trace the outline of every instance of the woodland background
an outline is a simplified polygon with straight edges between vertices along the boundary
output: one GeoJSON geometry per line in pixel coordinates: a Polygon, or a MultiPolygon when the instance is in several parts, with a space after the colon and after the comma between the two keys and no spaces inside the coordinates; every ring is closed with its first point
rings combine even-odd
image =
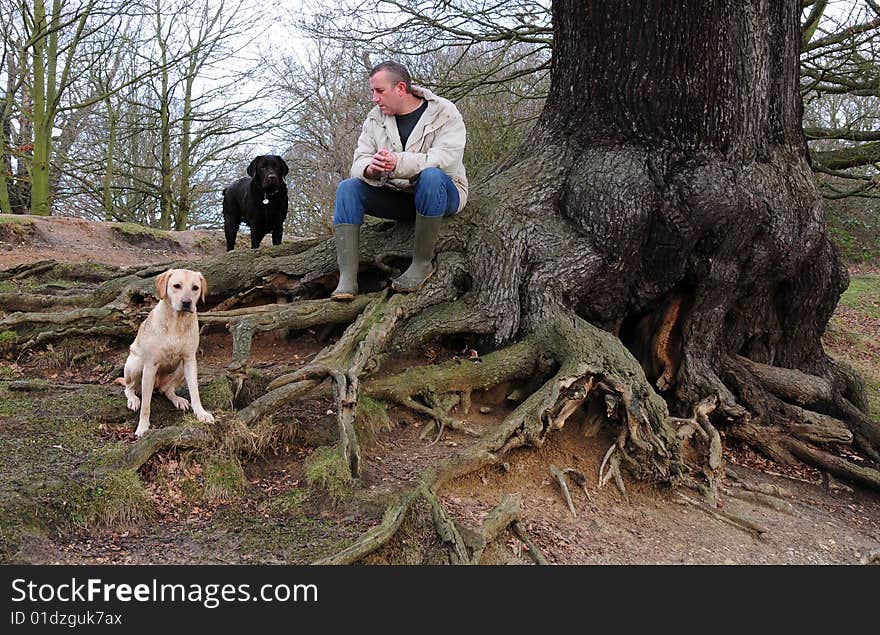
{"type": "MultiPolygon", "coordinates": [[[[426,2],[417,0],[283,3],[270,11],[255,1],[169,0],[9,0],[0,6],[2,53],[0,65],[0,110],[3,138],[0,178],[0,211],[138,223],[160,229],[212,229],[221,226],[221,189],[240,175],[254,154],[278,153],[291,164],[289,234],[302,236],[328,234],[335,184],[346,176],[360,124],[371,105],[367,88],[367,69],[380,59],[395,58],[409,65],[416,81],[457,102],[470,132],[465,161],[473,183],[520,142],[541,111],[548,84],[553,43],[548,0],[426,2]]],[[[849,263],[865,261],[880,255],[880,174],[880,68],[877,54],[880,12],[874,0],[804,1],[801,65],[804,126],[814,171],[825,199],[830,228],[849,263]]]]}

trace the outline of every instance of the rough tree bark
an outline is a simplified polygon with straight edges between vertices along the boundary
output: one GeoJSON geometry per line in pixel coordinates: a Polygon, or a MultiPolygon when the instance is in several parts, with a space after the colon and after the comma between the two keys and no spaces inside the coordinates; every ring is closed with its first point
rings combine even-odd
{"type": "MultiPolygon", "coordinates": [[[[240,386],[253,332],[273,328],[304,328],[320,322],[349,324],[343,335],[304,367],[270,382],[267,393],[234,414],[239,425],[263,424],[284,403],[321,394],[336,396],[343,457],[356,478],[362,465],[352,423],[361,394],[428,414],[442,427],[469,428],[430,394],[457,393],[465,415],[470,391],[513,379],[541,380],[512,413],[445,464],[426,472],[418,488],[401,494],[382,524],[330,562],[352,562],[387,541],[417,498],[434,508],[438,533],[451,543],[457,561],[476,561],[481,547],[465,544],[434,494],[449,479],[500,461],[515,447],[542,445],[570,418],[593,416],[599,403],[612,439],[598,477],[624,488],[622,469],[639,478],[699,484],[711,502],[724,473],[720,430],[784,462],[803,461],[842,477],[877,488],[880,430],[869,418],[861,380],[826,356],[819,341],[848,277],[826,233],[821,201],[808,164],[798,92],[799,2],[795,0],[682,0],[673,11],[657,0],[556,0],[553,5],[555,47],[551,90],[542,117],[525,144],[473,190],[467,210],[447,221],[438,246],[437,275],[416,295],[388,295],[388,269],[405,264],[413,231],[411,225],[376,224],[363,229],[360,281],[365,296],[347,307],[325,299],[336,282],[333,241],[293,243],[251,253],[235,252],[199,266],[208,278],[212,310],[199,315],[204,322],[229,324],[234,348],[230,378],[240,386]],[[470,367],[447,363],[390,374],[382,369],[389,351],[414,349],[431,340],[457,334],[477,335],[497,350],[470,367]],[[834,453],[835,447],[852,445],[867,458],[857,465],[834,453]],[[253,306],[279,294],[292,303],[253,306]]],[[[153,268],[104,282],[88,307],[63,313],[63,327],[38,314],[8,316],[0,324],[30,343],[101,326],[131,329],[131,306],[151,294],[153,268]]],[[[500,515],[522,532],[514,511],[500,515]]]]}

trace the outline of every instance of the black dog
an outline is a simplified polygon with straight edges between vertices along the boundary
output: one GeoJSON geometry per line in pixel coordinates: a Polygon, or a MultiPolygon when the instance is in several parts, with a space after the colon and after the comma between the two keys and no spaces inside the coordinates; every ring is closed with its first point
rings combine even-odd
{"type": "Polygon", "coordinates": [[[283,226],[288,210],[287,188],[283,179],[289,172],[288,164],[278,155],[262,155],[253,159],[247,169],[248,177],[242,178],[223,190],[223,214],[227,251],[231,251],[234,247],[240,223],[245,222],[251,229],[251,248],[257,248],[265,235],[271,231],[273,245],[281,244],[283,226]]]}

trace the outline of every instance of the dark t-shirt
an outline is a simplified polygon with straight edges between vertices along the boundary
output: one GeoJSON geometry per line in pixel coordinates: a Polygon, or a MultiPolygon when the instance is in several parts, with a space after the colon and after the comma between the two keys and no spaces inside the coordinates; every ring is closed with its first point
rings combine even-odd
{"type": "Polygon", "coordinates": [[[428,104],[427,100],[423,100],[421,105],[415,110],[408,114],[395,116],[399,134],[403,148],[405,149],[408,138],[418,122],[421,116],[425,111],[428,104]]]}

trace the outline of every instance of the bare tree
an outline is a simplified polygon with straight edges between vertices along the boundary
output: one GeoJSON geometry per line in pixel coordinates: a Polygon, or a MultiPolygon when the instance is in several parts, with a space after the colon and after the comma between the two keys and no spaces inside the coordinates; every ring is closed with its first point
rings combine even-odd
{"type": "Polygon", "coordinates": [[[2,120],[2,144],[0,150],[0,213],[24,213],[28,207],[29,183],[22,157],[28,149],[31,137],[29,119],[24,116],[28,109],[22,89],[26,71],[22,66],[26,63],[24,39],[21,28],[20,21],[12,6],[3,4],[0,8],[0,36],[2,36],[2,58],[0,58],[0,77],[2,77],[4,91],[0,116],[2,120]]]}
{"type": "Polygon", "coordinates": [[[32,109],[29,114],[33,128],[33,149],[29,161],[31,213],[45,215],[51,214],[51,162],[55,143],[54,134],[62,112],[83,109],[101,100],[102,96],[94,95],[79,103],[70,103],[70,88],[82,74],[105,60],[124,16],[134,5],[134,0],[89,0],[74,6],[56,1],[48,8],[44,0],[25,1],[16,0],[17,18],[20,22],[25,43],[24,51],[27,62],[20,70],[27,69],[22,82],[32,100],[32,109]]]}
{"type": "Polygon", "coordinates": [[[132,221],[167,229],[184,229],[191,226],[216,226],[219,222],[220,191],[231,168],[241,163],[240,154],[250,141],[265,134],[285,110],[269,98],[277,85],[261,81],[255,70],[263,64],[258,57],[243,54],[262,34],[251,26],[256,22],[250,10],[241,3],[218,3],[196,0],[183,4],[158,1],[150,6],[150,15],[133,28],[113,78],[104,71],[92,74],[90,81],[98,86],[116,86],[92,115],[66,162],[64,185],[68,201],[79,200],[77,214],[107,219],[132,221]]]}
{"type": "Polygon", "coordinates": [[[805,103],[805,133],[810,142],[812,167],[817,172],[824,196],[828,198],[840,198],[848,196],[880,196],[880,173],[876,167],[880,162],[880,63],[880,6],[873,0],[861,2],[828,2],[824,0],[806,3],[809,13],[805,21],[801,59],[802,91],[805,103]]]}
{"type": "Polygon", "coordinates": [[[329,234],[332,227],[332,210],[337,182],[347,177],[361,124],[370,106],[365,63],[352,47],[337,47],[325,39],[317,39],[312,42],[302,61],[288,56],[272,63],[270,72],[282,82],[281,99],[290,107],[276,133],[290,159],[290,211],[286,225],[295,234],[306,236],[329,234]]]}

